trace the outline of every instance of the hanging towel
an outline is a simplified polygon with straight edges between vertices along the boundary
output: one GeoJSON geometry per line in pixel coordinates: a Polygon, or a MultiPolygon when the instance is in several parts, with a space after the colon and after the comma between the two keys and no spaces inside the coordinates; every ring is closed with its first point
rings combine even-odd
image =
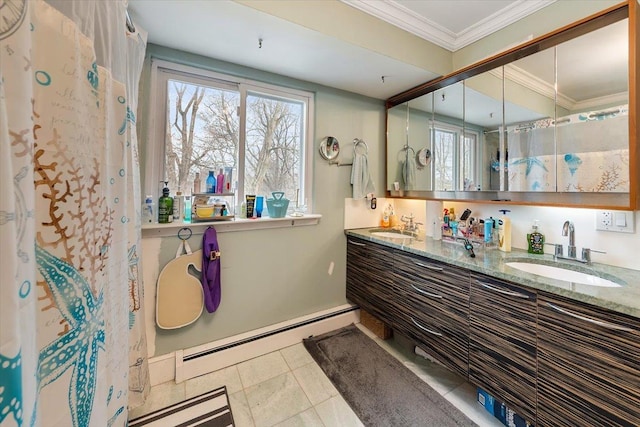
{"type": "Polygon", "coordinates": [[[202,285],[204,293],[204,301],[206,309],[210,313],[214,313],[220,304],[221,296],[220,261],[220,252],[218,243],[216,230],[212,227],[208,227],[203,236],[202,271],[202,285]]]}
{"type": "Polygon", "coordinates": [[[416,177],[416,170],[417,168],[414,156],[410,156],[407,149],[407,155],[403,163],[402,168],[402,176],[404,183],[404,190],[413,190],[415,185],[416,177]]]}
{"type": "Polygon", "coordinates": [[[367,155],[362,153],[354,152],[351,175],[351,183],[353,187],[353,199],[364,199],[369,193],[373,193],[375,190],[374,184],[369,171],[367,155]]]}

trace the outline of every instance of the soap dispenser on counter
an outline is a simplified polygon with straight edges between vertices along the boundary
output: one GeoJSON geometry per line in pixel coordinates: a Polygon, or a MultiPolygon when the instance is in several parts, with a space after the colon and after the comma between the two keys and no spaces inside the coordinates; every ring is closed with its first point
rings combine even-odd
{"type": "Polygon", "coordinates": [[[499,210],[503,214],[498,220],[498,247],[500,251],[507,252],[511,252],[511,219],[507,216],[507,212],[510,212],[510,210],[499,210]]]}
{"type": "Polygon", "coordinates": [[[531,230],[527,235],[528,249],[528,253],[535,254],[544,254],[544,236],[541,232],[539,225],[539,221],[535,220],[531,230]]]}

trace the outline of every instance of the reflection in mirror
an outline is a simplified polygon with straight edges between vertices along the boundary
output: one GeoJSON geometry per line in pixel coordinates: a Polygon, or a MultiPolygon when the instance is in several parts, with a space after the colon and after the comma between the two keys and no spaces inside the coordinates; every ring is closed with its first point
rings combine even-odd
{"type": "Polygon", "coordinates": [[[500,190],[499,158],[500,146],[500,132],[503,122],[502,94],[503,90],[502,77],[502,67],[496,70],[488,71],[465,80],[465,98],[464,102],[465,120],[465,159],[466,181],[466,191],[476,190],[481,191],[489,190],[494,191],[500,190]]]}
{"type": "Polygon", "coordinates": [[[462,81],[438,90],[433,93],[433,113],[434,121],[432,131],[433,191],[449,191],[462,190],[463,186],[461,170],[462,159],[460,149],[464,127],[464,84],[462,81]]]}
{"type": "Polygon", "coordinates": [[[340,151],[339,143],[336,138],[331,136],[326,136],[321,142],[319,146],[319,151],[323,159],[331,161],[336,160],[339,155],[340,151]]]}
{"type": "Polygon", "coordinates": [[[513,62],[504,67],[505,73],[504,97],[505,101],[505,141],[506,149],[501,150],[502,164],[506,166],[507,180],[503,189],[512,192],[530,191],[539,192],[556,192],[556,166],[554,125],[555,115],[555,67],[556,55],[555,48],[550,48],[513,62]]]}
{"type": "Polygon", "coordinates": [[[628,18],[608,26],[563,43],[557,46],[558,109],[557,130],[557,152],[558,192],[629,192],[629,142],[628,109],[629,98],[628,71],[629,51],[628,18]]]}
{"type": "Polygon", "coordinates": [[[430,124],[432,119],[432,95],[428,94],[387,110],[387,190],[395,191],[394,183],[397,183],[398,189],[402,191],[431,191],[431,145],[429,135],[430,124]]]}

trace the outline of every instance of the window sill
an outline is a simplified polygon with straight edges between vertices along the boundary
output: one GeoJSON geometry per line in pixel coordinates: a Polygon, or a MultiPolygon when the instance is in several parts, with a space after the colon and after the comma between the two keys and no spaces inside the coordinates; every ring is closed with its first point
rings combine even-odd
{"type": "Polygon", "coordinates": [[[184,222],[176,222],[165,224],[148,224],[142,225],[142,238],[159,237],[175,237],[181,228],[187,228],[191,230],[193,234],[202,234],[209,226],[213,226],[217,232],[226,232],[243,231],[260,229],[283,228],[314,225],[318,224],[322,216],[319,214],[306,214],[301,217],[293,217],[275,218],[265,217],[258,219],[242,219],[238,218],[228,221],[201,221],[188,223],[184,222]]]}

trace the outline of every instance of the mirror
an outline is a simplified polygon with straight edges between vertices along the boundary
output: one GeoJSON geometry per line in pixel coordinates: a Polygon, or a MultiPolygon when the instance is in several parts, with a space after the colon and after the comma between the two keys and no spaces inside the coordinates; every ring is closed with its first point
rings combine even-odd
{"type": "Polygon", "coordinates": [[[555,46],[504,66],[504,119],[505,127],[502,165],[505,169],[503,191],[518,192],[556,192],[555,122],[556,114],[555,71],[556,53],[555,46]]]}
{"type": "Polygon", "coordinates": [[[319,146],[319,151],[322,158],[329,161],[336,161],[338,157],[340,152],[340,148],[338,140],[334,137],[328,136],[323,138],[319,146]]]}
{"type": "Polygon", "coordinates": [[[387,190],[400,192],[413,191],[431,191],[431,161],[432,157],[431,148],[430,130],[432,118],[432,94],[429,94],[388,110],[387,131],[387,190]]]}
{"type": "Polygon", "coordinates": [[[629,152],[629,85],[627,68],[629,61],[629,47],[628,18],[566,42],[557,46],[557,62],[558,114],[556,136],[558,192],[569,192],[628,193],[630,189],[629,152]]]}
{"type": "Polygon", "coordinates": [[[630,128],[630,76],[636,75],[635,63],[630,65],[629,40],[637,35],[629,33],[629,4],[620,4],[559,31],[553,32],[454,73],[413,88],[387,100],[387,188],[392,196],[451,200],[462,199],[507,201],[524,204],[633,207],[640,191],[634,166],[638,160],[635,127],[630,128]],[[430,146],[431,158],[423,176],[417,173],[415,186],[404,187],[402,168],[406,161],[406,145],[417,150],[425,141],[430,146]],[[401,192],[394,192],[396,182],[400,184],[401,192]]]}

